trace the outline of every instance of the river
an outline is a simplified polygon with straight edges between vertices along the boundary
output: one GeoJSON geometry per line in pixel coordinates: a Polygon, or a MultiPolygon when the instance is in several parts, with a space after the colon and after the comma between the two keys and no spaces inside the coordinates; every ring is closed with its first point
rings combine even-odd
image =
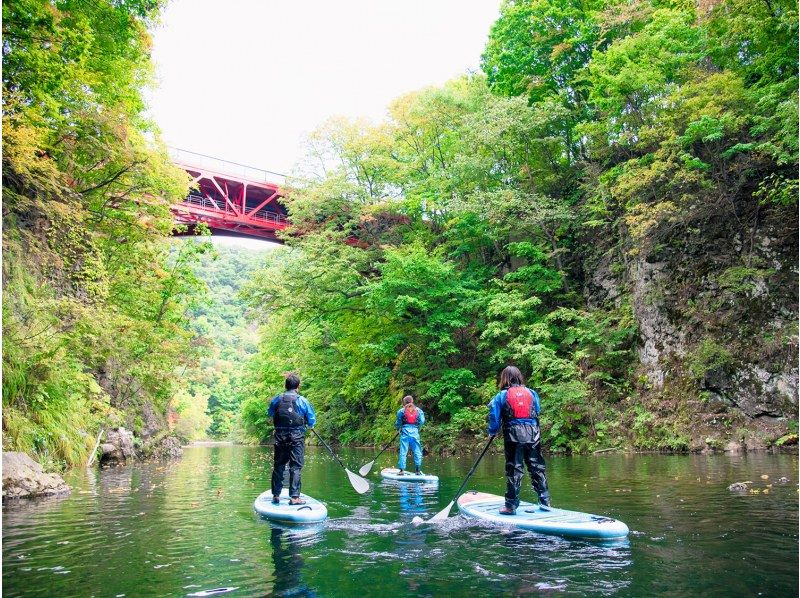
{"type": "MultiPolygon", "coordinates": [[[[547,465],[554,506],[611,516],[627,523],[632,531],[627,542],[609,544],[552,537],[477,524],[456,515],[440,526],[412,526],[414,515],[431,516],[448,504],[475,456],[426,458],[424,470],[440,475],[439,487],[380,481],[378,469],[391,465],[391,455],[384,455],[371,473],[372,491],[360,496],[352,490],[342,469],[322,449],[308,448],[302,490],[327,504],[330,518],[324,525],[308,528],[280,527],[258,518],[251,507],[256,496],[270,485],[271,447],[189,446],[181,461],[165,464],[139,464],[113,469],[70,472],[66,477],[74,492],[67,498],[17,503],[3,506],[3,596],[180,596],[221,587],[237,588],[224,596],[358,596],[559,595],[792,596],[798,593],[798,459],[796,454],[552,456],[547,465]],[[749,479],[758,493],[730,492],[728,484],[749,479]]],[[[487,455],[468,487],[500,494],[504,491],[502,456],[496,453],[487,455]]],[[[342,457],[353,471],[371,458],[371,450],[342,450],[342,457]]],[[[534,500],[527,476],[522,499],[534,500]]]]}

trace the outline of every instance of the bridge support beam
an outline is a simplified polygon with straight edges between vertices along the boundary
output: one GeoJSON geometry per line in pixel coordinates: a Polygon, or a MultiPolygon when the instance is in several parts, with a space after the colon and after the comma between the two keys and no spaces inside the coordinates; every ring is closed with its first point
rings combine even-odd
{"type": "Polygon", "coordinates": [[[192,226],[204,221],[212,230],[226,231],[235,234],[278,240],[277,233],[288,227],[286,210],[281,201],[283,194],[279,185],[270,181],[268,172],[176,149],[172,156],[175,163],[186,171],[194,187],[185,199],[172,207],[176,223],[192,226]]]}

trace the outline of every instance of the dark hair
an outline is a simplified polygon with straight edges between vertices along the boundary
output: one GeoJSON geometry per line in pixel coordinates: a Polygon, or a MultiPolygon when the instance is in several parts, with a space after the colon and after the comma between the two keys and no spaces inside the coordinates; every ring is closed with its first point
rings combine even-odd
{"type": "Polygon", "coordinates": [[[298,388],[300,384],[300,380],[299,376],[295,373],[290,373],[286,375],[285,384],[285,390],[294,390],[298,388]]]}
{"type": "Polygon", "coordinates": [[[414,404],[413,403],[413,396],[409,395],[406,395],[402,400],[404,405],[414,404]]]}
{"type": "Polygon", "coordinates": [[[499,384],[499,389],[505,389],[515,385],[524,385],[525,383],[524,377],[518,368],[514,366],[508,366],[503,369],[500,375],[499,384]]]}

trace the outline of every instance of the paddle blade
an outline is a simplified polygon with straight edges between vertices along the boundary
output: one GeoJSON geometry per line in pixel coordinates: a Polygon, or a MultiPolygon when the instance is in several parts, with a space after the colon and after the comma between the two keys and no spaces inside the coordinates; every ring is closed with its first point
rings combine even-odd
{"type": "Polygon", "coordinates": [[[361,494],[366,493],[369,489],[369,482],[365,479],[347,469],[345,469],[348,476],[350,482],[357,493],[361,494]]]}
{"type": "Polygon", "coordinates": [[[361,476],[365,476],[369,474],[374,463],[374,460],[364,465],[359,469],[359,473],[361,476]]]}
{"type": "Polygon", "coordinates": [[[449,516],[451,510],[454,505],[454,501],[452,501],[446,506],[447,507],[432,517],[428,522],[438,522],[446,520],[449,516]]]}

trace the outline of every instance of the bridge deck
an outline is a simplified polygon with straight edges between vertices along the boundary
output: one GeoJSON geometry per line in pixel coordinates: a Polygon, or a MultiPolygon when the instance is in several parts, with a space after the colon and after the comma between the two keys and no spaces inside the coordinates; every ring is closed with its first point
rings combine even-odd
{"type": "Polygon", "coordinates": [[[284,178],[279,174],[183,150],[171,149],[170,153],[175,164],[185,170],[191,178],[194,187],[183,201],[172,208],[177,223],[191,225],[203,222],[212,229],[277,240],[276,233],[288,226],[286,210],[280,200],[283,196],[280,185],[269,178],[284,178]]]}

